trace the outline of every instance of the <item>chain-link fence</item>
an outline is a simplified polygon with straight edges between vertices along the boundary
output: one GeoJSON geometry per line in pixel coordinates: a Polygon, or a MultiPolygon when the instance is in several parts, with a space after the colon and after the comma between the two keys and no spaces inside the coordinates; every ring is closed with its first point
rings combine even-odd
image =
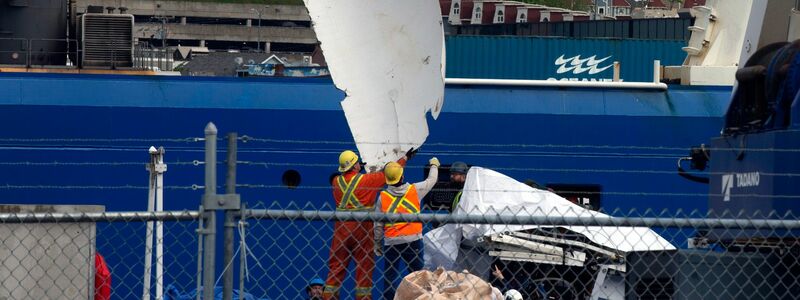
{"type": "Polygon", "coordinates": [[[195,212],[166,212],[148,213],[144,212],[114,213],[96,212],[99,207],[83,206],[57,206],[3,205],[4,213],[0,213],[0,275],[0,293],[3,299],[140,299],[158,295],[162,299],[175,299],[175,295],[196,289],[198,269],[198,251],[197,234],[199,214],[195,212]]]}
{"type": "MultiPolygon", "coordinates": [[[[83,195],[115,195],[111,191],[134,189],[129,199],[139,199],[149,189],[148,208],[157,212],[103,212],[99,207],[58,207],[36,206],[0,206],[0,298],[21,299],[299,299],[501,299],[793,299],[800,293],[799,222],[793,213],[716,212],[711,209],[684,211],[656,210],[608,210],[615,202],[600,202],[599,194],[656,201],[705,201],[717,193],[647,190],[619,191],[570,186],[544,187],[532,181],[524,183],[488,168],[473,165],[465,175],[463,186],[416,183],[417,192],[402,184],[393,187],[405,196],[386,194],[383,175],[378,182],[382,187],[364,188],[378,203],[363,195],[340,204],[347,186],[330,186],[337,174],[325,176],[337,166],[316,160],[295,165],[289,153],[280,162],[259,160],[259,156],[274,150],[259,144],[287,142],[228,134],[225,163],[217,160],[217,130],[209,123],[204,138],[164,139],[172,143],[205,142],[205,152],[196,147],[172,163],[171,174],[201,173],[194,167],[206,168],[203,185],[192,175],[192,184],[164,185],[164,149],[150,149],[150,186],[6,185],[5,189],[48,190],[75,190],[83,195]],[[237,164],[249,182],[263,169],[280,174],[276,167],[300,167],[283,173],[282,184],[237,184],[237,164]],[[164,188],[169,192],[167,204],[196,210],[185,212],[161,212],[164,188]],[[225,166],[225,194],[218,193],[217,168],[225,166]],[[346,208],[354,199],[364,206],[353,211],[346,208]],[[308,179],[301,186],[300,173],[315,175],[308,179]],[[238,142],[249,148],[237,157],[238,142]],[[266,197],[268,204],[255,204],[257,197],[266,197]]],[[[5,162],[9,166],[142,166],[137,162],[19,162],[5,162]]],[[[599,174],[629,172],[636,175],[662,176],[662,170],[568,169],[541,168],[536,170],[599,174]]],[[[731,200],[761,201],[768,195],[731,193],[731,200]]],[[[432,166],[408,166],[406,174],[426,169],[425,177],[434,178],[432,166]]],[[[324,148],[324,158],[336,156],[339,151],[324,148]]],[[[781,201],[793,201],[798,195],[781,195],[781,201]]],[[[120,143],[147,142],[136,139],[116,139],[120,143]]],[[[95,142],[90,139],[69,142],[95,142]]]]}
{"type": "MultiPolygon", "coordinates": [[[[474,206],[469,213],[404,215],[357,212],[336,212],[327,207],[320,210],[300,210],[296,207],[272,205],[267,209],[248,210],[247,242],[258,265],[250,266],[251,280],[246,284],[248,292],[271,299],[291,299],[306,298],[307,287],[314,277],[327,282],[318,289],[346,299],[357,298],[366,287],[374,299],[492,299],[492,288],[508,296],[517,291],[523,299],[794,299],[800,290],[800,260],[800,245],[797,240],[800,224],[793,215],[777,219],[731,218],[691,218],[685,214],[658,214],[630,212],[626,217],[614,217],[566,204],[561,207],[548,208],[511,206],[494,211],[483,206],[474,206]],[[423,225],[423,237],[389,245],[386,238],[374,248],[373,235],[358,232],[362,226],[373,232],[373,221],[394,224],[418,221],[423,225]],[[348,241],[345,251],[332,251],[334,239],[348,241]],[[422,271],[400,280],[416,268],[415,259],[422,262],[422,271]],[[349,220],[351,225],[345,233],[335,230],[349,220]],[[374,260],[374,270],[358,270],[365,264],[369,265],[374,260]],[[348,272],[337,274],[334,270],[345,267],[348,272]],[[389,282],[393,291],[384,295],[389,282]],[[395,275],[391,268],[397,268],[401,274],[395,275]]],[[[550,193],[544,190],[530,193],[550,193]]]]}
{"type": "MultiPolygon", "coordinates": [[[[331,207],[315,208],[273,204],[239,211],[235,240],[228,242],[236,248],[233,259],[224,264],[218,256],[215,285],[221,285],[221,273],[229,269],[238,271],[235,287],[244,299],[298,299],[327,290],[336,292],[341,299],[352,299],[366,292],[373,299],[383,299],[388,285],[400,299],[415,299],[412,295],[439,295],[461,299],[491,299],[492,288],[509,296],[516,291],[525,299],[793,299],[800,290],[800,245],[797,240],[800,221],[790,215],[779,218],[695,218],[685,214],[657,214],[631,212],[625,217],[614,217],[568,204],[547,210],[537,207],[509,207],[495,211],[475,205],[470,213],[385,214],[373,212],[340,212],[331,207]],[[421,222],[423,237],[385,246],[388,239],[376,243],[372,234],[375,224],[409,224],[421,222]],[[348,241],[344,251],[331,251],[334,238],[348,241]],[[343,236],[334,229],[346,223],[352,228],[343,236]],[[374,268],[359,270],[363,264],[374,263],[374,268]],[[338,276],[330,271],[342,267],[345,271],[338,276]],[[418,267],[422,271],[400,280],[418,267]],[[400,272],[395,276],[389,268],[396,268],[400,272]]],[[[198,244],[199,212],[115,213],[34,213],[19,212],[0,214],[1,252],[2,293],[12,299],[157,299],[196,299],[200,284],[202,247],[198,244]],[[158,239],[158,223],[163,223],[163,235],[158,239]],[[157,238],[148,246],[147,236],[157,238]],[[96,298],[106,293],[111,298],[96,298]]]]}

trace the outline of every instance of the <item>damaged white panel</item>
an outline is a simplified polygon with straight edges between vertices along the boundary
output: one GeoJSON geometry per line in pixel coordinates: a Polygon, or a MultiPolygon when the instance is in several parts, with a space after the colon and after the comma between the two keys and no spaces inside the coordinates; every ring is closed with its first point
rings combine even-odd
{"type": "MultiPolygon", "coordinates": [[[[455,213],[459,214],[472,213],[470,214],[482,213],[519,214],[545,216],[588,217],[599,219],[612,217],[602,213],[586,209],[570,202],[554,193],[533,188],[500,173],[485,168],[473,167],[468,172],[463,194],[455,213]]],[[[647,227],[601,226],[559,226],[583,235],[595,243],[611,249],[626,252],[637,251],[675,250],[674,246],[662,237],[647,227]]],[[[473,239],[482,236],[509,231],[518,231],[548,226],[490,225],[464,225],[463,230],[464,238],[473,239]]]]}
{"type": "Polygon", "coordinates": [[[444,38],[439,5],[436,0],[304,0],[336,87],[347,93],[342,106],[362,159],[370,166],[381,166],[402,156],[409,148],[422,146],[428,134],[426,114],[429,110],[435,120],[438,116],[443,103],[444,85],[444,38]]]}

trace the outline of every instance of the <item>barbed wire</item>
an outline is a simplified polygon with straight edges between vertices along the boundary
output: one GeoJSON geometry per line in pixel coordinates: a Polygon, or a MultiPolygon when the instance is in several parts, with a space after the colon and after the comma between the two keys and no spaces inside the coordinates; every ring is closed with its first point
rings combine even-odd
{"type": "MultiPolygon", "coordinates": [[[[84,190],[88,189],[109,190],[114,190],[137,189],[146,190],[150,188],[148,186],[128,185],[107,186],[101,185],[16,185],[6,184],[4,185],[0,184],[0,189],[69,189],[84,190]]],[[[198,186],[164,186],[164,189],[181,190],[187,190],[198,189],[198,186]]]]}
{"type": "MultiPolygon", "coordinates": [[[[604,158],[659,159],[676,159],[686,156],[681,154],[667,155],[663,154],[619,153],[593,153],[589,152],[585,153],[575,152],[509,152],[505,153],[493,152],[473,152],[451,151],[424,151],[420,150],[417,155],[452,156],[470,156],[493,157],[568,157],[591,158],[604,158]]],[[[267,150],[239,149],[238,153],[253,153],[276,154],[316,154],[337,155],[341,153],[341,150],[331,149],[271,149],[267,150]]]]}
{"type": "MultiPolygon", "coordinates": [[[[564,168],[534,168],[518,167],[488,166],[489,169],[501,171],[549,172],[568,173],[616,173],[639,174],[664,174],[668,175],[677,174],[677,170],[662,170],[644,169],[640,170],[622,169],[586,169],[564,168]]],[[[147,165],[148,162],[63,162],[56,161],[44,162],[20,161],[18,162],[0,162],[0,166],[136,166],[147,165]]],[[[238,165],[251,166],[258,166],[267,168],[271,166],[284,167],[313,167],[324,168],[334,170],[338,164],[312,163],[272,162],[248,161],[237,161],[238,165]]],[[[800,173],[781,173],[759,172],[759,176],[790,177],[800,177],[800,173]]],[[[204,162],[197,160],[189,162],[185,161],[166,162],[167,165],[187,165],[198,166],[204,164],[204,162]]],[[[698,171],[698,173],[705,175],[727,175],[731,173],[727,172],[718,172],[698,171]]],[[[426,169],[430,167],[426,165],[422,166],[412,165],[404,167],[407,169],[426,169]]],[[[218,161],[217,165],[224,165],[226,161],[218,161]]]]}
{"type": "MultiPolygon", "coordinates": [[[[476,147],[493,148],[506,147],[515,148],[560,149],[564,148],[573,149],[636,150],[675,151],[686,151],[690,149],[691,145],[681,146],[654,146],[620,145],[564,144],[536,144],[514,143],[459,143],[429,142],[422,145],[428,147],[443,147],[472,148],[476,147]]],[[[190,143],[204,141],[204,137],[187,137],[183,138],[0,138],[0,143],[33,143],[56,142],[106,142],[110,143],[117,142],[125,143],[132,142],[165,142],[190,143]]],[[[340,145],[355,146],[356,142],[350,141],[285,139],[260,138],[244,135],[238,138],[244,143],[251,142],[286,144],[329,145],[340,145]]],[[[735,147],[710,147],[706,145],[705,149],[713,151],[744,151],[767,152],[800,152],[800,149],[761,148],[735,147]]],[[[388,145],[413,147],[414,143],[396,142],[363,142],[359,144],[370,145],[388,145]]],[[[225,140],[225,136],[221,136],[216,139],[220,141],[225,140]]]]}
{"type": "MultiPolygon", "coordinates": [[[[36,143],[41,142],[197,142],[204,141],[206,138],[198,137],[188,137],[186,138],[0,138],[0,143],[11,142],[32,142],[36,143]]],[[[218,138],[220,141],[222,138],[218,138]]]]}
{"type": "MultiPolygon", "coordinates": [[[[604,145],[576,144],[534,144],[512,143],[468,143],[464,144],[456,143],[430,142],[423,145],[427,149],[422,153],[438,153],[444,155],[457,153],[463,155],[502,155],[498,153],[441,150],[437,149],[427,150],[431,147],[478,148],[569,149],[659,151],[679,151],[683,154],[690,149],[690,145],[677,147],[673,146],[604,145]]],[[[136,142],[161,143],[191,143],[205,141],[203,137],[188,137],[186,138],[158,138],[154,139],[140,138],[0,138],[0,143],[51,143],[55,142],[66,143],[132,143],[136,142]]],[[[244,135],[239,138],[243,143],[252,142],[283,144],[323,145],[345,145],[349,148],[357,145],[351,141],[278,139],[260,138],[244,135]]],[[[604,152],[562,152],[511,152],[506,155],[543,155],[547,154],[596,156],[603,155],[626,156],[662,156],[666,153],[626,153],[604,152]]],[[[737,147],[711,147],[705,146],[704,149],[711,151],[737,151],[760,152],[786,152],[791,153],[800,152],[800,149],[760,148],[737,147]]],[[[239,151],[244,152],[293,151],[317,151],[324,153],[341,151],[341,149],[294,149],[290,150],[266,148],[266,149],[253,148],[239,151]]],[[[414,146],[412,143],[364,142],[359,144],[372,145],[414,146]]],[[[55,147],[67,145],[15,145],[11,148],[30,146],[48,146],[55,147]]],[[[128,150],[130,148],[117,148],[107,145],[98,145],[98,147],[104,149],[108,148],[128,150]]],[[[173,147],[172,151],[187,151],[180,148],[173,147]]],[[[225,137],[218,137],[217,141],[224,141],[225,137]]],[[[191,148],[201,150],[203,148],[191,148]]]]}
{"type": "MultiPolygon", "coordinates": [[[[622,173],[645,174],[677,174],[677,169],[661,170],[655,170],[649,169],[641,170],[619,169],[585,169],[563,168],[536,168],[514,167],[490,166],[485,167],[492,170],[513,171],[550,172],[573,173],[622,173]]],[[[237,163],[244,165],[267,167],[273,166],[284,167],[317,167],[330,169],[334,172],[338,164],[312,163],[273,162],[246,161],[238,161],[237,163]]],[[[800,173],[779,173],[759,172],[759,176],[774,176],[778,177],[782,176],[791,177],[800,176],[800,173]]],[[[726,175],[731,173],[725,172],[716,172],[698,171],[704,175],[726,175]]],[[[426,169],[431,166],[406,165],[404,169],[426,169]]]]}
{"type": "MultiPolygon", "coordinates": [[[[145,161],[139,162],[60,162],[56,161],[50,162],[38,162],[22,161],[20,162],[0,162],[0,166],[137,166],[146,165],[150,163],[145,161]]],[[[164,162],[168,165],[197,165],[200,163],[194,162],[164,162]]]]}
{"type": "MultiPolygon", "coordinates": [[[[456,147],[460,148],[473,147],[483,147],[490,148],[505,147],[528,148],[576,148],[617,150],[621,149],[634,150],[686,151],[692,146],[647,146],[625,145],[600,145],[578,144],[532,144],[510,143],[455,143],[433,142],[427,142],[422,146],[431,147],[456,147]]],[[[239,138],[246,142],[255,142],[285,144],[313,144],[336,145],[347,145],[354,146],[356,143],[352,141],[310,140],[276,139],[251,137],[246,135],[239,138]]],[[[800,149],[757,148],[750,148],[744,147],[740,148],[728,147],[723,148],[715,147],[709,147],[707,144],[704,148],[708,150],[716,150],[720,151],[725,150],[738,151],[742,150],[753,151],[800,152],[800,149]]],[[[392,145],[413,147],[416,143],[398,142],[367,142],[360,142],[360,144],[371,145],[392,145]]]]}
{"type": "MultiPolygon", "coordinates": [[[[613,191],[558,190],[553,193],[596,195],[635,196],[684,197],[703,197],[714,196],[721,197],[726,195],[721,194],[707,193],[683,193],[661,192],[635,192],[613,191]]],[[[110,190],[119,190],[130,189],[145,190],[149,188],[148,186],[131,185],[119,185],[115,186],[111,185],[106,186],[102,185],[16,185],[7,184],[0,185],[0,189],[75,189],[82,190],[87,189],[110,190]]],[[[304,186],[290,187],[283,185],[243,184],[237,184],[236,186],[241,188],[260,189],[282,189],[305,190],[330,190],[333,186],[304,186]]],[[[433,191],[446,192],[455,192],[459,191],[468,192],[497,193],[551,193],[550,191],[536,189],[530,190],[484,189],[479,190],[473,189],[458,189],[440,188],[433,191]]],[[[730,194],[729,196],[733,198],[764,198],[795,199],[800,198],[800,195],[779,195],[750,193],[748,194],[730,194]]],[[[165,186],[164,189],[177,190],[199,190],[205,187],[197,184],[188,186],[165,186]]],[[[383,190],[383,188],[374,188],[375,191],[383,190]]],[[[223,186],[218,186],[219,190],[223,186]]]]}
{"type": "MultiPolygon", "coordinates": [[[[577,193],[589,195],[608,195],[631,196],[665,196],[688,197],[700,197],[717,196],[721,197],[726,195],[721,194],[707,193],[682,193],[660,192],[632,192],[610,191],[596,191],[574,190],[558,190],[553,193],[563,193],[572,194],[577,193]]],[[[495,189],[456,189],[442,188],[433,190],[436,191],[459,192],[457,191],[470,192],[493,193],[551,193],[550,191],[537,189],[531,190],[517,190],[495,189]]],[[[236,187],[259,189],[290,189],[309,190],[332,189],[335,187],[329,186],[304,186],[288,187],[284,185],[245,184],[237,184],[236,187]]],[[[800,195],[783,195],[761,194],[749,193],[751,194],[730,194],[729,197],[744,198],[750,197],[759,198],[784,198],[791,199],[800,198],[800,195]]],[[[373,189],[365,188],[365,190],[371,190],[380,191],[384,188],[375,188],[373,189]]]]}

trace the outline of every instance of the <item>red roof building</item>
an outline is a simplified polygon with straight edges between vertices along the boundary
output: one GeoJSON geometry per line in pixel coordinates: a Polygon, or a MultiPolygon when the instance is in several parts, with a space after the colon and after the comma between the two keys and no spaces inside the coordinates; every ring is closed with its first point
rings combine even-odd
{"type": "Polygon", "coordinates": [[[452,3],[452,1],[450,0],[440,0],[439,2],[440,6],[441,14],[444,18],[445,16],[449,17],[451,9],[452,3]]]}
{"type": "Polygon", "coordinates": [[[518,8],[523,7],[524,4],[509,2],[504,3],[500,3],[495,6],[495,10],[494,23],[498,24],[503,23],[509,24],[510,23],[516,23],[518,19],[517,16],[518,8]]]}
{"type": "Polygon", "coordinates": [[[685,0],[683,4],[683,8],[685,9],[689,9],[696,6],[704,6],[706,2],[705,0],[685,0]]]}
{"type": "Polygon", "coordinates": [[[531,23],[540,21],[541,13],[542,11],[546,10],[546,7],[538,6],[526,6],[522,7],[517,7],[517,14],[516,23],[531,23]]]}
{"type": "Polygon", "coordinates": [[[440,6],[444,9],[443,2],[448,2],[447,7],[448,5],[447,13],[443,12],[443,16],[446,15],[448,16],[448,22],[455,25],[466,24],[470,24],[472,17],[474,2],[473,0],[440,0],[440,6]]]}
{"type": "Polygon", "coordinates": [[[598,18],[609,18],[626,17],[630,17],[632,12],[631,0],[599,0],[597,1],[592,1],[589,5],[592,12],[598,16],[598,18]]]}
{"type": "Polygon", "coordinates": [[[495,19],[496,6],[503,3],[503,1],[476,1],[474,3],[472,16],[471,20],[471,24],[493,24],[495,19]]]}

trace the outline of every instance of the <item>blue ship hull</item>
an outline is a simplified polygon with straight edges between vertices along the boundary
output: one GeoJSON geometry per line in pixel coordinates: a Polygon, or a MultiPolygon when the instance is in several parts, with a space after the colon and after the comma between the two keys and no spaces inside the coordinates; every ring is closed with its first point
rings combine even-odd
{"type": "MultiPolygon", "coordinates": [[[[2,192],[6,202],[103,204],[111,211],[144,209],[146,191],[133,192],[123,188],[107,189],[13,188],[30,185],[61,186],[147,186],[147,174],[143,167],[149,158],[146,152],[149,146],[166,146],[169,169],[165,176],[171,190],[166,196],[166,209],[191,209],[197,206],[200,192],[183,189],[203,184],[202,168],[187,163],[203,159],[202,142],[189,142],[187,138],[201,137],[205,123],[214,122],[222,134],[233,132],[274,142],[253,141],[241,145],[240,160],[269,163],[265,165],[240,165],[239,183],[272,186],[281,185],[281,174],[290,168],[301,172],[301,187],[293,190],[273,188],[241,190],[246,201],[279,199],[318,206],[329,201],[329,191],[310,188],[327,185],[328,176],[335,171],[336,156],[343,149],[355,149],[349,129],[339,104],[344,95],[327,79],[240,79],[65,75],[5,74],[0,75],[0,87],[4,94],[0,99],[0,121],[7,132],[1,140],[7,162],[115,162],[124,164],[61,166],[4,165],[1,182],[8,185],[2,192]]],[[[417,160],[410,165],[420,168],[407,179],[421,179],[424,157],[437,155],[444,163],[458,160],[498,170],[520,180],[533,179],[541,183],[599,184],[604,193],[602,206],[607,209],[663,209],[706,210],[706,187],[689,182],[673,173],[676,159],[685,155],[687,146],[703,143],[718,135],[730,96],[730,88],[671,86],[670,91],[447,85],[444,109],[438,120],[429,119],[430,135],[417,160]],[[697,193],[705,196],[649,196],[627,193],[697,193]]]]}
{"type": "MultiPolygon", "coordinates": [[[[246,79],[30,74],[0,74],[0,123],[6,131],[0,141],[1,152],[0,193],[4,203],[41,204],[102,204],[109,211],[146,210],[148,174],[144,167],[149,158],[146,150],[152,145],[166,147],[165,210],[197,209],[203,190],[192,190],[192,185],[203,185],[203,167],[191,162],[203,160],[203,143],[192,140],[201,137],[206,123],[215,122],[222,136],[229,131],[255,138],[239,145],[239,161],[253,162],[238,166],[239,193],[248,206],[330,208],[330,190],[326,187],[341,149],[356,149],[339,103],[345,96],[327,79],[250,78],[246,79]],[[289,169],[299,171],[302,181],[297,189],[282,188],[282,175],[289,169]]],[[[588,184],[601,186],[602,208],[614,214],[627,215],[632,208],[640,214],[665,210],[704,213],[708,207],[708,186],[687,181],[675,174],[676,159],[685,155],[687,146],[702,144],[719,134],[732,89],[728,88],[675,86],[666,91],[644,90],[447,85],[444,106],[438,120],[429,119],[430,136],[407,172],[408,181],[422,180],[422,168],[429,156],[437,156],[444,164],[459,160],[497,170],[520,180],[533,179],[542,184],[588,184]]],[[[300,279],[324,275],[327,245],[273,247],[262,245],[265,257],[304,256],[314,268],[264,270],[267,274],[288,273],[275,283],[297,292],[304,284],[300,279]]],[[[130,226],[112,231],[117,234],[97,246],[100,253],[118,251],[119,243],[141,244],[126,239],[144,240],[144,228],[130,226]]],[[[141,293],[141,266],[114,283],[115,295],[132,299],[141,293]]],[[[174,224],[167,226],[167,238],[174,229],[178,238],[166,241],[166,248],[181,247],[191,254],[193,229],[174,224]]],[[[185,259],[178,265],[168,265],[168,272],[179,273],[182,290],[192,288],[194,261],[185,259]]],[[[280,238],[303,236],[304,225],[289,226],[254,226],[254,238],[281,228],[280,238]]],[[[665,237],[683,247],[688,233],[672,233],[665,237]]],[[[321,223],[314,235],[330,237],[331,228],[321,223]]],[[[107,257],[109,265],[120,265],[130,257],[107,257]]],[[[253,291],[258,296],[278,297],[280,291],[253,291]]],[[[219,168],[220,183],[224,182],[224,168],[219,168]]],[[[306,243],[303,239],[287,242],[306,243]]]]}

